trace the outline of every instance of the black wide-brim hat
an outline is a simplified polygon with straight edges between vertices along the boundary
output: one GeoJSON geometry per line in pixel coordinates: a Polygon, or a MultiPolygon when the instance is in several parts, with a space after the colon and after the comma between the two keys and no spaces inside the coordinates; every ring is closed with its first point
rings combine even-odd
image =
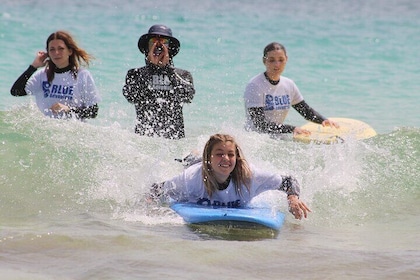
{"type": "Polygon", "coordinates": [[[180,44],[179,40],[172,36],[172,32],[171,29],[164,25],[158,24],[159,25],[154,25],[150,27],[148,33],[141,36],[138,41],[138,47],[141,52],[145,54],[148,53],[148,43],[151,37],[159,37],[168,38],[169,40],[169,53],[171,57],[173,57],[179,52],[180,48],[180,44]]]}

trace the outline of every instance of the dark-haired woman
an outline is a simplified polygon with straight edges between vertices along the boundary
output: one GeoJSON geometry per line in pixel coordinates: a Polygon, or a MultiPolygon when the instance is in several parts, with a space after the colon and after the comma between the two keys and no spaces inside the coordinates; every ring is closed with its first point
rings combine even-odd
{"type": "Polygon", "coordinates": [[[34,95],[39,109],[47,116],[55,118],[69,118],[74,117],[78,119],[95,118],[98,112],[98,102],[100,102],[100,97],[94,81],[89,71],[85,69],[80,68],[81,64],[88,66],[92,57],[84,50],[79,47],[72,36],[67,31],[57,31],[48,37],[46,43],[46,52],[42,51],[38,52],[33,62],[28,68],[16,81],[11,89],[11,94],[14,96],[34,95]]]}
{"type": "Polygon", "coordinates": [[[306,120],[326,126],[338,127],[338,124],[322,116],[307,104],[295,83],[290,79],[281,75],[285,68],[288,59],[285,47],[277,42],[273,42],[265,47],[262,60],[266,68],[266,71],[252,78],[246,87],[244,97],[247,121],[246,129],[263,133],[276,134],[287,133],[302,134],[300,133],[309,134],[311,132],[292,125],[284,124],[284,121],[291,107],[301,114],[306,120]]]}

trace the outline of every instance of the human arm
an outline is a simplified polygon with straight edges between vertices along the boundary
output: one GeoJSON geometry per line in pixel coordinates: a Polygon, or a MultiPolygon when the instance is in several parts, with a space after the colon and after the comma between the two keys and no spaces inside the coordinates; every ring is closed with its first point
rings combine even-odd
{"type": "Polygon", "coordinates": [[[22,73],[20,77],[16,80],[11,89],[11,91],[10,91],[12,96],[23,96],[27,95],[27,91],[26,93],[25,88],[27,82],[31,76],[35,73],[37,69],[31,65],[30,65],[24,73],[22,73]]]}
{"type": "Polygon", "coordinates": [[[294,177],[288,176],[284,176],[282,182],[280,189],[286,192],[289,205],[289,212],[293,214],[295,218],[300,220],[303,217],[307,218],[307,214],[311,211],[307,205],[302,201],[299,198],[300,193],[300,189],[299,185],[297,181],[294,177]]]}
{"type": "Polygon", "coordinates": [[[122,93],[129,103],[139,103],[144,97],[146,91],[147,93],[147,86],[146,77],[148,77],[148,74],[142,72],[141,68],[137,69],[131,69],[127,72],[124,85],[122,89],[122,93]]]}
{"type": "Polygon", "coordinates": [[[172,66],[168,66],[168,75],[171,82],[174,90],[178,95],[181,100],[180,101],[187,103],[191,103],[195,94],[195,90],[191,73],[185,70],[175,68],[172,66]]]}
{"type": "Polygon", "coordinates": [[[36,72],[37,68],[44,66],[45,66],[47,56],[47,52],[39,51],[36,56],[34,60],[24,73],[22,73],[20,77],[16,80],[11,89],[11,95],[16,96],[23,96],[27,95],[25,88],[27,82],[32,75],[36,72]]]}
{"type": "Polygon", "coordinates": [[[302,101],[294,105],[292,105],[293,108],[307,120],[315,123],[322,124],[322,126],[333,126],[337,128],[340,126],[333,121],[325,118],[308,105],[303,99],[302,101]]]}
{"type": "Polygon", "coordinates": [[[274,122],[269,122],[265,117],[264,111],[262,107],[251,107],[253,108],[248,108],[249,115],[252,121],[254,126],[257,130],[258,132],[263,133],[279,134],[280,133],[291,133],[294,131],[295,127],[291,125],[282,124],[278,124],[274,122]]]}
{"type": "Polygon", "coordinates": [[[302,201],[300,200],[298,196],[294,195],[290,195],[286,198],[288,199],[289,207],[289,212],[293,214],[295,218],[300,220],[301,219],[304,217],[307,218],[307,216],[308,212],[312,212],[311,211],[307,205],[302,201]]]}
{"type": "Polygon", "coordinates": [[[88,119],[88,118],[92,119],[97,117],[99,108],[98,104],[93,104],[95,105],[84,107],[70,107],[69,113],[73,114],[79,119],[88,119]]]}
{"type": "Polygon", "coordinates": [[[179,181],[183,179],[182,178],[182,174],[170,180],[158,183],[153,183],[149,190],[149,191],[146,195],[146,201],[150,203],[162,204],[170,200],[181,201],[186,199],[186,195],[184,191],[183,191],[185,186],[185,182],[179,181]]]}
{"type": "Polygon", "coordinates": [[[165,182],[160,182],[162,183],[153,183],[149,190],[149,191],[146,195],[146,201],[149,202],[154,202],[158,203],[161,199],[163,196],[164,192],[163,187],[165,182]]]}
{"type": "Polygon", "coordinates": [[[160,183],[156,183],[152,185],[149,191],[148,197],[153,201],[162,202],[167,201],[168,197],[172,200],[180,202],[183,201],[187,201],[196,202],[198,197],[202,197],[204,190],[204,185],[202,177],[202,164],[195,164],[183,170],[183,172],[169,180],[160,183]]]}
{"type": "Polygon", "coordinates": [[[277,121],[270,121],[266,115],[265,108],[267,105],[267,98],[264,93],[270,90],[264,86],[265,77],[261,73],[261,75],[254,77],[247,85],[245,89],[244,95],[245,107],[247,111],[248,125],[252,127],[258,132],[262,133],[277,134],[286,133],[292,133],[295,127],[290,125],[282,124],[283,120],[277,121]]]}
{"type": "Polygon", "coordinates": [[[181,102],[191,103],[195,93],[192,76],[190,72],[185,70],[175,68],[172,62],[168,47],[164,44],[160,44],[162,51],[157,54],[155,52],[158,42],[155,42],[151,47],[150,51],[148,52],[147,57],[148,62],[153,66],[151,67],[157,69],[161,68],[162,72],[167,74],[174,90],[177,94],[181,102]]]}
{"type": "Polygon", "coordinates": [[[72,118],[81,119],[79,120],[97,118],[99,108],[98,104],[100,103],[101,99],[100,95],[97,89],[93,78],[89,71],[85,69],[79,69],[77,79],[77,84],[75,88],[74,96],[73,100],[67,100],[63,99],[55,103],[49,108],[53,114],[60,116],[58,117],[72,118]]]}
{"type": "Polygon", "coordinates": [[[147,53],[147,60],[151,63],[155,65],[160,67],[164,67],[170,64],[171,62],[170,56],[169,53],[169,48],[165,45],[167,44],[162,44],[158,41],[155,41],[147,53]],[[155,51],[157,48],[159,44],[159,50],[155,51]]]}
{"type": "Polygon", "coordinates": [[[317,112],[312,108],[303,100],[302,101],[294,105],[292,105],[293,108],[307,120],[316,123],[321,124],[325,119],[322,115],[317,112]]]}
{"type": "Polygon", "coordinates": [[[69,117],[75,116],[78,119],[86,119],[90,118],[92,119],[97,117],[98,112],[99,108],[98,104],[95,104],[91,106],[81,107],[71,107],[67,105],[60,103],[57,102],[50,108],[53,113],[57,114],[63,112],[69,117]]]}

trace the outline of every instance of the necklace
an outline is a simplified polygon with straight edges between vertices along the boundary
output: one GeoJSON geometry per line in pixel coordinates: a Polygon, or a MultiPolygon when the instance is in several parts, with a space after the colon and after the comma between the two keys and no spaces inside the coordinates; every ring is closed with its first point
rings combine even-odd
{"type": "Polygon", "coordinates": [[[277,85],[280,81],[280,79],[276,81],[275,80],[271,80],[268,76],[266,72],[264,72],[264,74],[266,78],[270,83],[270,84],[275,85],[277,85]]]}

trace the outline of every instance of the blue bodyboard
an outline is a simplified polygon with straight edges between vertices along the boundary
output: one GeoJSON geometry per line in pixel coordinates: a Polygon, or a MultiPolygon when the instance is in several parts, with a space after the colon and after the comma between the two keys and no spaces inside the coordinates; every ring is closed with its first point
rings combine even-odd
{"type": "Polygon", "coordinates": [[[171,208],[179,215],[183,218],[186,223],[191,224],[211,223],[217,222],[246,223],[261,225],[278,231],[284,223],[285,214],[279,211],[268,208],[230,208],[222,207],[204,206],[188,203],[176,203],[171,205],[171,208]]]}

